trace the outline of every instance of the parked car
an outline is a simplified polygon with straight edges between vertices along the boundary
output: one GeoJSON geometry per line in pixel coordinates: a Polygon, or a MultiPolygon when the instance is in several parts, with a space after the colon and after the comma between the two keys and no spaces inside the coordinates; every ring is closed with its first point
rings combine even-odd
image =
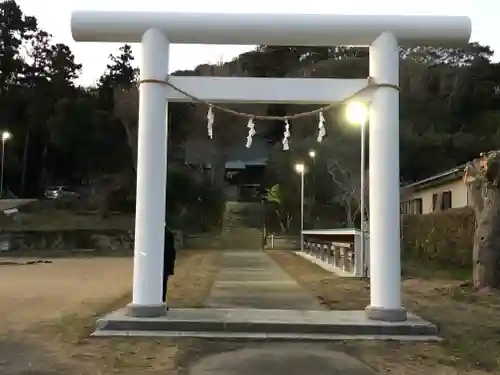
{"type": "Polygon", "coordinates": [[[81,198],[80,194],[71,189],[66,186],[59,185],[57,186],[52,186],[47,188],[44,193],[45,198],[48,199],[71,201],[72,200],[77,200],[81,198]]]}

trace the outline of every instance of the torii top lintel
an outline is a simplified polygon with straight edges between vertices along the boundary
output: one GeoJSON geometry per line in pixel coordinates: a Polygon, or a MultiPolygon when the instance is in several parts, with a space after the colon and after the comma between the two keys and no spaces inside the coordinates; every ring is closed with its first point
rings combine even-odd
{"type": "Polygon", "coordinates": [[[395,35],[401,45],[441,45],[452,46],[463,45],[469,41],[471,32],[471,19],[465,16],[368,15],[296,14],[254,14],[212,13],[184,13],[141,11],[95,11],[81,10],[73,12],[71,22],[72,35],[76,41],[133,43],[140,42],[143,35],[148,29],[157,29],[164,33],[171,43],[253,45],[257,44],[299,46],[332,46],[337,45],[368,46],[382,33],[389,32],[395,35]]]}

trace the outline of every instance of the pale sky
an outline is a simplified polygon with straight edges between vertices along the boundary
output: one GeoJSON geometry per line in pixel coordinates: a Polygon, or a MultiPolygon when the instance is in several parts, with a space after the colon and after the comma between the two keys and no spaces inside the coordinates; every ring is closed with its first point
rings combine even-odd
{"type": "MultiPolygon", "coordinates": [[[[81,77],[81,84],[93,84],[104,71],[110,53],[115,53],[120,45],[108,43],[77,43],[73,41],[70,28],[70,15],[73,10],[150,10],[186,12],[266,13],[310,13],[355,14],[424,14],[447,15],[466,15],[472,18],[472,40],[491,46],[496,51],[495,60],[500,59],[500,35],[498,24],[498,16],[500,12],[500,0],[428,0],[408,1],[386,0],[351,0],[347,1],[315,0],[187,0],[178,1],[142,0],[17,0],[25,14],[37,16],[40,27],[54,35],[54,42],[62,42],[69,45],[76,57],[77,62],[83,64],[83,73],[81,77]]],[[[180,45],[175,45],[171,47],[170,62],[170,71],[193,68],[201,63],[214,63],[221,60],[229,60],[241,53],[253,48],[253,46],[180,45]]],[[[137,46],[135,46],[135,56],[138,56],[137,46]]]]}

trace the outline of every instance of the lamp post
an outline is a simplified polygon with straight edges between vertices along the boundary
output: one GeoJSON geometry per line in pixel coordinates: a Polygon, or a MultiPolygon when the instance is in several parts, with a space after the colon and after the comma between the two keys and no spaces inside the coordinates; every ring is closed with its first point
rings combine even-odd
{"type": "MultiPolygon", "coordinates": [[[[315,163],[317,154],[315,150],[311,149],[308,154],[309,156],[312,160],[313,167],[311,179],[312,180],[311,189],[311,193],[309,196],[310,213],[312,214],[314,213],[315,203],[316,181],[315,182],[316,176],[315,178],[316,172],[315,163]]],[[[315,225],[315,219],[312,220],[313,226],[315,225]]],[[[311,225],[311,223],[308,224],[311,225]]]]}
{"type": "Polygon", "coordinates": [[[300,240],[300,250],[302,251],[304,250],[303,245],[304,247],[304,236],[303,232],[304,228],[304,183],[305,165],[302,163],[296,163],[295,168],[296,172],[300,174],[301,180],[301,204],[300,202],[301,208],[301,219],[300,240]]]}
{"type": "Polygon", "coordinates": [[[12,134],[8,131],[3,131],[2,134],[2,148],[1,159],[0,180],[0,198],[3,198],[3,188],[4,182],[3,184],[4,176],[4,164],[5,148],[5,144],[10,138],[11,140],[12,134]]]}
{"type": "Polygon", "coordinates": [[[348,122],[354,125],[359,125],[361,128],[361,142],[360,181],[361,186],[360,195],[360,204],[361,208],[360,212],[361,230],[361,248],[360,248],[363,267],[363,276],[365,276],[365,262],[366,258],[365,249],[365,173],[366,169],[365,160],[365,148],[366,128],[368,116],[368,109],[365,104],[358,102],[352,102],[347,105],[346,111],[346,115],[348,122]]]}

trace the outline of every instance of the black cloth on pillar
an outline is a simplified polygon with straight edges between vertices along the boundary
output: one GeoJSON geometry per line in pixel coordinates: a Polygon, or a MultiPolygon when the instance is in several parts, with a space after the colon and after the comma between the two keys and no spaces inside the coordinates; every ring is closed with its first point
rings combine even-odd
{"type": "Polygon", "coordinates": [[[165,302],[166,300],[167,288],[167,284],[169,276],[174,274],[175,263],[176,255],[175,242],[173,233],[166,227],[165,228],[164,251],[163,277],[162,294],[162,301],[165,302]]]}
{"type": "Polygon", "coordinates": [[[173,233],[167,228],[165,230],[164,259],[164,275],[173,275],[175,266],[176,255],[175,242],[173,233]]]}

